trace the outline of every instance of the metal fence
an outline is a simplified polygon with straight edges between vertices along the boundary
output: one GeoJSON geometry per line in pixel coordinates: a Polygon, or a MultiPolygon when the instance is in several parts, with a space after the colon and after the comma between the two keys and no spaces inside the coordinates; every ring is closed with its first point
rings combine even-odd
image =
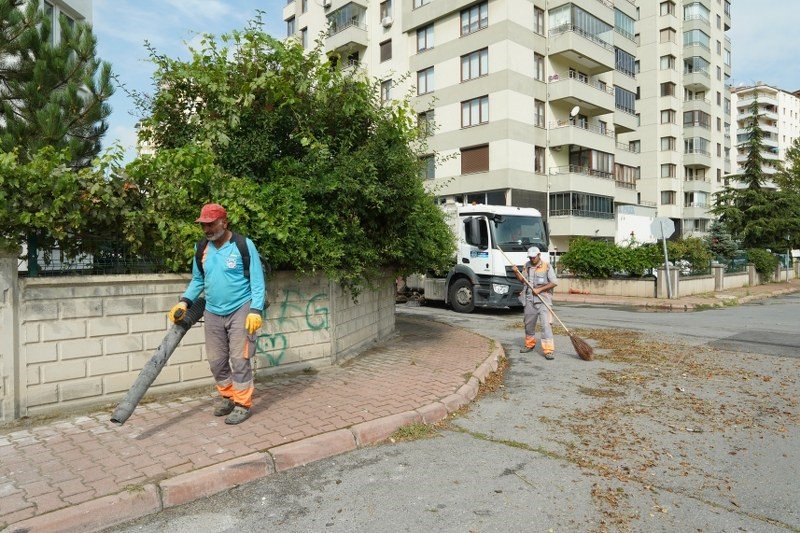
{"type": "Polygon", "coordinates": [[[166,272],[166,267],[163,258],[131,253],[124,244],[117,241],[101,240],[90,240],[85,242],[85,249],[94,251],[74,254],[67,253],[58,247],[44,250],[40,249],[23,249],[23,255],[18,262],[18,272],[21,277],[32,277],[78,275],[128,274],[166,272]]]}
{"type": "Polygon", "coordinates": [[[735,253],[731,258],[716,257],[716,263],[724,265],[726,273],[732,273],[745,272],[747,267],[748,261],[747,253],[743,251],[735,253]]]}

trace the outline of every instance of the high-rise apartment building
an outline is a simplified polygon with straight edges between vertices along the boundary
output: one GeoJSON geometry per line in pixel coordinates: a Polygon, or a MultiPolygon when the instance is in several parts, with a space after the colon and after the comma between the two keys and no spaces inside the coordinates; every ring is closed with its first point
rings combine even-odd
{"type": "MultiPolygon", "coordinates": [[[[747,128],[753,117],[752,103],[757,102],[758,121],[763,133],[763,149],[762,154],[766,163],[762,170],[768,177],[777,172],[776,163],[785,162],[787,150],[800,135],[800,91],[790,93],[760,82],[752,86],[742,86],[732,89],[733,126],[732,130],[735,135],[735,148],[749,140],[749,134],[747,128]]],[[[747,155],[745,150],[739,149],[736,154],[735,174],[740,174],[747,155]]],[[[774,183],[769,180],[764,185],[774,187],[774,183]]]]}
{"type": "Polygon", "coordinates": [[[53,30],[52,37],[56,43],[60,38],[60,25],[59,21],[62,16],[66,20],[68,24],[73,24],[77,21],[92,24],[92,0],[42,0],[42,7],[45,13],[51,18],[53,30]]]}
{"type": "Polygon", "coordinates": [[[676,219],[676,227],[705,230],[709,197],[716,183],[716,170],[724,173],[724,129],[725,76],[730,76],[729,46],[723,32],[730,26],[729,3],[717,5],[717,0],[672,5],[666,12],[657,1],[637,2],[630,0],[478,0],[292,0],[284,8],[287,36],[296,36],[306,47],[322,33],[326,52],[337,54],[348,67],[361,68],[381,81],[381,97],[386,100],[412,91],[420,125],[430,125],[425,170],[429,185],[441,199],[538,208],[548,218],[552,246],[566,251],[570,237],[581,236],[621,241],[632,233],[646,237],[650,221],[656,214],[676,219]],[[703,67],[706,77],[698,82],[692,74],[703,67]],[[673,57],[662,70],[661,56],[673,57]],[[660,121],[662,108],[668,112],[668,121],[660,121]],[[719,112],[713,104],[716,94],[720,95],[719,112]],[[712,79],[715,67],[719,68],[719,80],[712,79]],[[719,38],[718,53],[712,45],[719,38]],[[688,171],[692,181],[683,182],[688,171]]]}

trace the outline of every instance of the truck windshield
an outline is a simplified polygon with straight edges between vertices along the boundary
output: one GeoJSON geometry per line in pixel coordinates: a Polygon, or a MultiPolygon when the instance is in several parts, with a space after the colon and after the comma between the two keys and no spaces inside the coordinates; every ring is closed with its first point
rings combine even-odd
{"type": "Polygon", "coordinates": [[[537,246],[543,251],[547,250],[547,246],[544,227],[541,217],[519,216],[503,216],[494,218],[492,222],[493,239],[503,251],[523,251],[532,246],[537,246]]]}

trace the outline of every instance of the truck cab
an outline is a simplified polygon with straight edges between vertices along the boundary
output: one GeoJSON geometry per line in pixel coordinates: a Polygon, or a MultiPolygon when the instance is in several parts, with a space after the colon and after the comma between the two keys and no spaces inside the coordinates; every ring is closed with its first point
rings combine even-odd
{"type": "Polygon", "coordinates": [[[458,312],[472,312],[475,307],[520,307],[518,296],[523,286],[514,275],[511,262],[519,267],[527,263],[527,249],[536,245],[543,253],[547,251],[548,235],[540,212],[536,209],[505,206],[445,204],[443,208],[451,228],[457,240],[457,251],[453,266],[444,277],[426,276],[424,284],[425,299],[442,300],[458,312]]]}

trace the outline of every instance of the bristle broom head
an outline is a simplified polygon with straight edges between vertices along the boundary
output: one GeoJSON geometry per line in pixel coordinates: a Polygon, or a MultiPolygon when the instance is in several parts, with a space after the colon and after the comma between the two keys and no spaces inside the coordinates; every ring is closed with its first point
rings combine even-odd
{"type": "Polygon", "coordinates": [[[571,333],[570,337],[571,341],[576,352],[581,359],[587,361],[592,361],[594,353],[593,354],[593,349],[589,344],[579,337],[571,333]]]}

